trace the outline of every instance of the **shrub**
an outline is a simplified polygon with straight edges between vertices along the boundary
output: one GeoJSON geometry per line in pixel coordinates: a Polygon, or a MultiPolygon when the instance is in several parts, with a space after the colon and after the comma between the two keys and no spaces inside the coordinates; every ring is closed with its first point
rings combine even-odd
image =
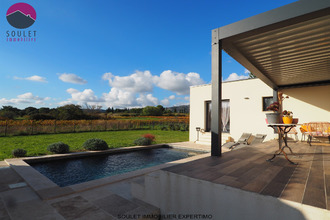
{"type": "Polygon", "coordinates": [[[15,157],[25,157],[27,152],[27,151],[23,149],[17,148],[18,149],[14,149],[12,152],[12,155],[15,157]]]}
{"type": "Polygon", "coordinates": [[[134,144],[140,146],[147,145],[151,145],[152,142],[151,139],[144,137],[143,137],[136,139],[134,142],[134,144]]]}
{"type": "Polygon", "coordinates": [[[107,143],[103,140],[102,139],[92,138],[93,139],[88,139],[88,140],[84,142],[83,147],[84,149],[89,150],[105,150],[109,149],[109,147],[107,143]]]}
{"type": "Polygon", "coordinates": [[[184,124],[182,125],[180,130],[183,131],[189,131],[189,125],[188,124],[184,124]]]}
{"type": "Polygon", "coordinates": [[[165,129],[167,132],[168,128],[166,126],[162,126],[161,129],[162,130],[164,131],[165,129]]]}
{"type": "Polygon", "coordinates": [[[59,142],[51,144],[47,147],[47,150],[53,153],[61,154],[64,153],[68,153],[69,151],[69,146],[66,144],[62,142],[59,142]]]}
{"type": "Polygon", "coordinates": [[[151,134],[144,134],[143,137],[146,138],[150,139],[152,143],[155,139],[155,136],[151,134]]]}

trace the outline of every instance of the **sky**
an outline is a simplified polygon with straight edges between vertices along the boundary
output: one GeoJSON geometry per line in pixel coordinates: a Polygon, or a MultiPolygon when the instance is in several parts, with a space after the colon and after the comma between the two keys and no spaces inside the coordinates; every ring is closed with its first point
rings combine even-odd
{"type": "MultiPolygon", "coordinates": [[[[105,109],[109,107],[120,108],[129,108],[162,105],[166,107],[185,104],[189,104],[189,86],[211,83],[211,30],[296,1],[294,0],[131,0],[19,0],[0,0],[0,55],[0,107],[10,105],[21,109],[31,106],[38,108],[43,107],[55,108],[66,104],[97,105],[105,109]],[[36,10],[36,19],[33,25],[25,29],[14,28],[7,22],[6,15],[8,9],[14,4],[21,2],[30,4],[36,10]],[[16,33],[20,31],[26,35],[36,33],[34,42],[8,42],[7,31],[16,33]]],[[[249,71],[223,52],[223,81],[229,81],[247,78],[249,71]]]]}

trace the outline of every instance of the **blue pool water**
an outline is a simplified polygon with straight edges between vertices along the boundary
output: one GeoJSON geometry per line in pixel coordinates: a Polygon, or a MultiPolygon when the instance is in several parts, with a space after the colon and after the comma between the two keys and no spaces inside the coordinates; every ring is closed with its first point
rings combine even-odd
{"type": "Polygon", "coordinates": [[[31,163],[30,165],[58,185],[62,187],[93,180],[124,173],[140,169],[157,165],[164,163],[181,159],[200,154],[200,152],[195,152],[170,148],[159,148],[155,149],[143,150],[115,154],[111,154],[87,157],[82,158],[57,160],[37,163],[31,163]]]}

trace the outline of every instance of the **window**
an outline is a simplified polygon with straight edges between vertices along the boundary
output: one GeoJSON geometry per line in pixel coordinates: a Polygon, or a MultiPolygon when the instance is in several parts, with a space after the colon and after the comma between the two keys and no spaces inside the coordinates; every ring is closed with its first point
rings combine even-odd
{"type": "Polygon", "coordinates": [[[272,103],[273,103],[273,98],[272,96],[270,97],[262,97],[262,111],[267,111],[267,107],[272,103]]]}
{"type": "Polygon", "coordinates": [[[211,101],[206,101],[205,103],[206,117],[206,121],[205,130],[206,132],[210,132],[211,128],[211,107],[212,109],[211,101]]]}
{"type": "MultiPolygon", "coordinates": [[[[230,131],[230,104],[229,100],[222,100],[222,109],[221,128],[223,133],[229,133],[230,131]]],[[[205,104],[205,113],[206,111],[205,118],[205,122],[206,120],[205,126],[205,130],[206,132],[210,132],[211,128],[211,111],[212,105],[211,101],[206,101],[205,104]]]]}

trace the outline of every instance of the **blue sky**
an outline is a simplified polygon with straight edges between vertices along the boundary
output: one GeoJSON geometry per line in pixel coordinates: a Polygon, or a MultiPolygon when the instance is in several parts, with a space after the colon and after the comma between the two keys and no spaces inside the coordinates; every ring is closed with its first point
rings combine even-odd
{"type": "MultiPolygon", "coordinates": [[[[40,107],[55,107],[67,104],[78,104],[101,105],[104,109],[108,107],[121,108],[126,107],[130,108],[161,104],[165,106],[189,104],[189,86],[210,83],[211,79],[211,30],[296,1],[293,0],[190,0],[109,0],[105,1],[79,0],[27,0],[23,1],[1,0],[0,5],[0,70],[0,106],[11,105],[20,108],[29,106],[40,107]],[[7,42],[6,31],[18,31],[6,21],[6,13],[9,7],[18,2],[28,3],[35,8],[37,15],[36,22],[24,31],[37,31],[36,42],[7,42]]],[[[247,70],[224,53],[223,66],[223,80],[233,80],[247,77],[247,70]]]]}

